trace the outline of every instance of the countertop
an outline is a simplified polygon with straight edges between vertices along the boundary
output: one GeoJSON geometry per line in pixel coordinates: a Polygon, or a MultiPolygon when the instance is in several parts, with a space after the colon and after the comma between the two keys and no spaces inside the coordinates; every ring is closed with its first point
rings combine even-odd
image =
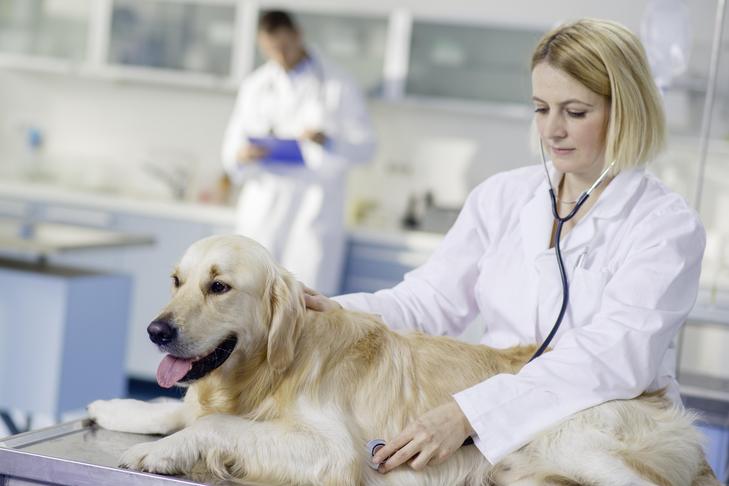
{"type": "MultiPolygon", "coordinates": [[[[0,213],[5,213],[15,217],[24,217],[23,208],[8,207],[8,200],[19,200],[73,205],[101,211],[118,211],[147,216],[181,220],[214,225],[232,230],[235,224],[235,208],[228,206],[159,199],[142,199],[122,194],[106,194],[70,188],[51,183],[33,182],[22,180],[0,180],[0,213]]],[[[402,245],[422,251],[430,251],[435,249],[445,235],[437,233],[371,226],[351,226],[347,228],[349,239],[363,243],[402,245]]]]}
{"type": "Polygon", "coordinates": [[[21,180],[0,181],[0,197],[7,197],[28,200],[44,201],[85,206],[94,209],[120,211],[166,218],[181,219],[188,221],[233,226],[235,219],[235,209],[228,206],[199,204],[181,201],[154,199],[141,199],[121,194],[115,194],[111,195],[68,188],[51,183],[30,182],[21,180]]]}
{"type": "Polygon", "coordinates": [[[3,253],[18,254],[35,258],[45,258],[52,254],[77,250],[145,245],[152,245],[155,241],[153,237],[149,235],[134,234],[65,224],[40,222],[30,223],[17,218],[9,218],[0,216],[0,247],[3,253]]]}

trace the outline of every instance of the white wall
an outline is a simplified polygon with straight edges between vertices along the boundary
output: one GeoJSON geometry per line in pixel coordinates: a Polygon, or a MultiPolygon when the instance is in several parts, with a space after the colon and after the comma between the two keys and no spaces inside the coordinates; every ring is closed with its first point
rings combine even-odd
{"type": "Polygon", "coordinates": [[[234,99],[234,94],[181,88],[85,79],[77,76],[48,75],[32,73],[0,71],[0,104],[3,108],[0,117],[0,166],[22,162],[23,142],[23,128],[29,125],[39,126],[45,134],[45,154],[50,164],[110,164],[122,167],[140,163],[150,157],[162,161],[189,160],[195,163],[203,175],[208,178],[219,170],[219,147],[222,133],[234,99]]]}

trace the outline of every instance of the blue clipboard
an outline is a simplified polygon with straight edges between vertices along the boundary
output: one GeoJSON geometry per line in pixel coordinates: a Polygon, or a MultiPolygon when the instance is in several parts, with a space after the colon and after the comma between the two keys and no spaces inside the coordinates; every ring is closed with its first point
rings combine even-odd
{"type": "Polygon", "coordinates": [[[272,164],[283,164],[297,166],[305,164],[299,141],[295,139],[283,139],[272,137],[247,137],[250,143],[256,145],[261,146],[268,150],[268,155],[259,161],[265,165],[272,164]]]}

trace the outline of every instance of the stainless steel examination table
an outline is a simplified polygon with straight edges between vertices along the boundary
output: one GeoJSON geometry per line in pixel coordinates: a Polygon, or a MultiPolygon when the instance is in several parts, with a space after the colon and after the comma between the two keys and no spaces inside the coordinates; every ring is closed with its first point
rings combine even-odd
{"type": "MultiPolygon", "coordinates": [[[[29,486],[33,485],[56,486],[193,486],[202,484],[184,478],[158,475],[121,469],[116,467],[123,451],[135,444],[155,440],[161,437],[109,431],[99,428],[86,419],[82,419],[48,428],[0,439],[0,486],[29,486]]],[[[220,481],[216,486],[228,484],[220,481]]]]}

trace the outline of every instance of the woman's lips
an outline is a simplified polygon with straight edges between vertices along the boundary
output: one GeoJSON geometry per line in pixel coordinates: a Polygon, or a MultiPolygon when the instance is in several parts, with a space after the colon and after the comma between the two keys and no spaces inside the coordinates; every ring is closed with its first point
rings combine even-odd
{"type": "Polygon", "coordinates": [[[561,148],[551,147],[551,150],[554,155],[567,155],[571,153],[576,149],[572,148],[561,148]]]}

